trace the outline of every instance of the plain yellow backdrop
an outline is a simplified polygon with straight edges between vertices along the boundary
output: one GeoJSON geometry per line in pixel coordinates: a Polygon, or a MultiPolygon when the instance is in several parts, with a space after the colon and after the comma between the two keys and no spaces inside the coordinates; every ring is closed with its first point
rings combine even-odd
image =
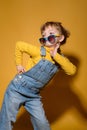
{"type": "MultiPolygon", "coordinates": [[[[14,76],[16,74],[16,70],[14,58],[15,43],[20,40],[28,42],[39,46],[38,38],[41,36],[40,33],[40,27],[44,22],[49,21],[60,21],[66,28],[70,30],[71,34],[70,38],[68,39],[67,44],[62,46],[61,48],[63,53],[77,66],[77,72],[75,76],[68,76],[62,72],[59,72],[59,73],[51,82],[42,92],[44,107],[46,111],[46,114],[51,124],[52,130],[87,130],[87,35],[86,37],[87,31],[87,1],[85,0],[29,0],[2,0],[4,1],[0,1],[0,107],[1,107],[5,91],[10,81],[14,76]]],[[[21,108],[19,112],[17,117],[17,121],[14,126],[14,130],[33,130],[29,118],[30,118],[28,114],[24,109],[25,108],[21,108]]],[[[25,56],[27,60],[27,58],[29,57],[25,56]]]]}

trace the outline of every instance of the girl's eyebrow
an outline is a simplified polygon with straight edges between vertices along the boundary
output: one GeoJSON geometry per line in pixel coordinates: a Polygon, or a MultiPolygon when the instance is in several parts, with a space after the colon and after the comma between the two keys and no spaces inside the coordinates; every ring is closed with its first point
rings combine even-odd
{"type": "Polygon", "coordinates": [[[54,32],[50,32],[50,34],[54,34],[54,32]]]}
{"type": "Polygon", "coordinates": [[[46,35],[42,34],[42,38],[43,37],[46,35]]]}
{"type": "Polygon", "coordinates": [[[43,37],[47,34],[44,33],[42,33],[42,37],[43,37]]]}
{"type": "MultiPolygon", "coordinates": [[[[49,33],[54,33],[54,31],[52,30],[50,30],[49,33]]],[[[46,33],[41,34],[44,35],[46,35],[46,33]]]]}

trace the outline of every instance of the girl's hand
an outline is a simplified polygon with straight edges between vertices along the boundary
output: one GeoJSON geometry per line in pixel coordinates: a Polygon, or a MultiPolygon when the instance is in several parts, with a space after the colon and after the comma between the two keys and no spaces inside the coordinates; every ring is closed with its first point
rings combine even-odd
{"type": "Polygon", "coordinates": [[[57,51],[60,46],[60,43],[56,44],[52,49],[51,51],[50,49],[50,55],[53,57],[56,55],[57,51]]]}
{"type": "Polygon", "coordinates": [[[18,74],[25,72],[25,68],[21,65],[17,65],[19,66],[16,66],[18,74]]]}

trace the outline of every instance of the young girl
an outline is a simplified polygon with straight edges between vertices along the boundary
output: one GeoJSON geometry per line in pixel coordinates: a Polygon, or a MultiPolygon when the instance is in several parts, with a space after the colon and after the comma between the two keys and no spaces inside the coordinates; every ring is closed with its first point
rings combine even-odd
{"type": "Polygon", "coordinates": [[[15,58],[17,70],[18,74],[15,77],[10,83],[7,89],[5,94],[3,103],[2,108],[0,114],[0,130],[12,130],[13,125],[12,125],[16,120],[16,116],[18,112],[20,107],[23,105],[25,108],[30,114],[31,120],[34,130],[51,130],[50,126],[47,119],[46,118],[45,114],[41,100],[40,91],[52,78],[59,70],[60,68],[64,70],[68,75],[72,75],[76,72],[76,68],[66,57],[62,55],[60,50],[60,46],[65,43],[68,36],[69,36],[69,32],[63,27],[61,23],[57,22],[46,22],[41,28],[41,32],[42,38],[39,39],[40,43],[41,43],[41,47],[37,47],[33,45],[20,41],[21,42],[17,42],[15,52],[15,58]],[[22,66],[22,59],[23,53],[27,53],[30,56],[26,69],[22,66]]]}

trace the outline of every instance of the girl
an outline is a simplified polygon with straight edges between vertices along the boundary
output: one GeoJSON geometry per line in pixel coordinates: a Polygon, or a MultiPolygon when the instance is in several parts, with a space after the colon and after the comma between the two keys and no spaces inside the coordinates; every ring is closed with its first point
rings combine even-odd
{"type": "Polygon", "coordinates": [[[0,114],[0,130],[12,130],[13,125],[12,125],[16,120],[16,116],[18,112],[20,107],[23,105],[25,108],[30,114],[31,120],[34,130],[51,130],[49,123],[45,115],[45,114],[41,100],[40,91],[52,78],[59,70],[60,68],[64,70],[68,75],[72,75],[75,74],[76,70],[76,67],[65,57],[61,54],[60,47],[62,44],[66,43],[66,41],[69,36],[69,32],[63,27],[61,23],[57,22],[46,22],[41,28],[41,34],[42,36],[39,40],[41,44],[41,47],[37,47],[35,46],[21,41],[16,43],[15,56],[15,58],[17,70],[18,73],[10,83],[7,89],[5,94],[3,103],[2,108],[0,114]],[[23,68],[22,61],[23,53],[27,53],[30,57],[28,63],[25,70],[24,66],[23,68]]]}

